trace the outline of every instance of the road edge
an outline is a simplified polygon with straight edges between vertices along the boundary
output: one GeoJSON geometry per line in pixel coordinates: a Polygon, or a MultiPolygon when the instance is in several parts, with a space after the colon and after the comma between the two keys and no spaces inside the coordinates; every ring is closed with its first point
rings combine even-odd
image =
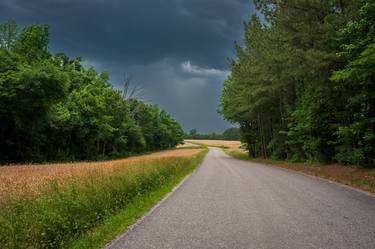
{"type": "Polygon", "coordinates": [[[343,183],[337,182],[332,180],[317,176],[308,174],[303,172],[285,168],[276,166],[277,165],[271,165],[271,164],[255,162],[250,160],[240,159],[233,157],[229,155],[224,151],[224,152],[226,156],[235,160],[257,164],[263,166],[271,167],[274,168],[293,173],[305,176],[332,184],[337,185],[344,188],[355,191],[356,192],[375,198],[375,193],[374,193],[357,188],[354,187],[343,183]]]}
{"type": "Polygon", "coordinates": [[[204,162],[209,151],[208,151],[200,165],[199,165],[189,174],[182,179],[174,188],[155,205],[147,212],[142,216],[134,223],[126,228],[124,232],[117,236],[111,241],[105,245],[102,249],[111,249],[111,247],[124,238],[138,226],[146,219],[150,216],[165,202],[183,186],[199,169],[204,162]]]}

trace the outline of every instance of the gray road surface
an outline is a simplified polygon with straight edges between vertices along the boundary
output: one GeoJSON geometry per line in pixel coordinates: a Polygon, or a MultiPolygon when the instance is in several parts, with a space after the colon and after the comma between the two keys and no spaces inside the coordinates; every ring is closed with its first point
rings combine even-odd
{"type": "Polygon", "coordinates": [[[323,180],[276,168],[234,159],[226,156],[222,150],[213,148],[208,154],[200,168],[179,188],[150,215],[143,220],[129,232],[107,247],[113,249],[171,248],[175,249],[192,248],[247,248],[266,249],[270,248],[281,249],[288,248],[299,249],[312,248],[333,249],[362,248],[375,249],[375,197],[323,180]]]}

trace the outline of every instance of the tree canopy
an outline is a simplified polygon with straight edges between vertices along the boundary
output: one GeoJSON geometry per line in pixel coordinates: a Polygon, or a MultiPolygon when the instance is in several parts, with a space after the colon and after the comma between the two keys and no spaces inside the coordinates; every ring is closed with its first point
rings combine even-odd
{"type": "Polygon", "coordinates": [[[223,133],[215,133],[217,132],[207,133],[205,134],[199,133],[197,129],[194,129],[190,130],[188,134],[185,134],[185,138],[192,139],[200,139],[219,140],[240,140],[240,129],[235,127],[234,127],[226,129],[223,133]]]}
{"type": "Polygon", "coordinates": [[[294,161],[329,162],[335,161],[346,164],[375,166],[375,86],[374,81],[375,59],[375,5],[373,1],[363,0],[359,1],[349,0],[338,1],[332,0],[323,1],[273,0],[255,0],[257,8],[266,21],[262,22],[258,15],[254,15],[245,26],[244,46],[236,45],[237,57],[230,62],[231,73],[224,83],[224,87],[221,98],[220,111],[227,120],[240,124],[242,140],[247,144],[250,156],[260,156],[268,158],[288,159],[294,161]]]}
{"type": "Polygon", "coordinates": [[[148,104],[132,98],[124,98],[121,92],[113,88],[109,82],[109,76],[106,72],[100,73],[96,72],[94,68],[86,68],[82,66],[79,58],[71,59],[63,53],[53,54],[49,51],[49,31],[48,26],[38,24],[29,26],[20,31],[13,20],[0,24],[0,162],[11,162],[30,161],[34,162],[47,161],[103,159],[124,156],[131,154],[164,149],[173,147],[182,142],[183,134],[181,127],[172,117],[155,105],[148,104]]]}

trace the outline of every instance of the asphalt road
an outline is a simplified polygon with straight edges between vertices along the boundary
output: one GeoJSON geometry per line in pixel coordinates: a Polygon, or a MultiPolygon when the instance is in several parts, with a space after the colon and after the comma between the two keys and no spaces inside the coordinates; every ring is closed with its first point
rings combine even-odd
{"type": "Polygon", "coordinates": [[[288,248],[303,249],[307,248],[342,249],[352,248],[357,249],[366,248],[375,249],[375,197],[337,184],[281,169],[234,159],[226,156],[222,150],[214,148],[210,150],[201,167],[182,184],[174,193],[130,231],[107,247],[113,249],[122,248],[126,249],[157,248],[171,248],[175,249],[190,248],[247,248],[266,249],[270,248],[281,249],[288,248]]]}

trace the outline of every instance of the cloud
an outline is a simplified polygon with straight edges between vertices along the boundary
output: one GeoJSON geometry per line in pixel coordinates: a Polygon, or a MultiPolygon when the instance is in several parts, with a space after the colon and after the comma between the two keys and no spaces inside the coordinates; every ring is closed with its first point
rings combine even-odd
{"type": "Polygon", "coordinates": [[[172,59],[163,59],[149,65],[135,65],[128,69],[134,74],[134,83],[138,85],[141,84],[143,88],[144,98],[159,105],[170,113],[181,123],[186,131],[196,128],[202,132],[222,131],[232,126],[223,120],[217,112],[222,87],[223,77],[209,75],[204,77],[193,75],[186,73],[181,73],[181,64],[172,59]]]}
{"type": "Polygon", "coordinates": [[[15,20],[22,26],[38,23],[49,24],[51,34],[51,42],[50,47],[53,52],[63,52],[72,57],[81,57],[86,67],[92,65],[99,71],[109,71],[112,84],[119,88],[125,75],[131,75],[140,87],[144,88],[147,98],[160,105],[178,119],[186,129],[196,128],[203,132],[221,131],[229,126],[216,111],[223,82],[228,70],[227,59],[234,56],[234,41],[241,42],[243,34],[243,24],[254,10],[249,0],[86,0],[0,0],[0,22],[10,18],[15,20]]]}
{"type": "Polygon", "coordinates": [[[181,64],[181,69],[185,72],[193,75],[204,76],[220,76],[224,77],[228,75],[229,73],[228,71],[216,69],[214,68],[208,68],[200,67],[196,65],[191,64],[191,62],[190,61],[186,61],[182,63],[181,64]]]}

